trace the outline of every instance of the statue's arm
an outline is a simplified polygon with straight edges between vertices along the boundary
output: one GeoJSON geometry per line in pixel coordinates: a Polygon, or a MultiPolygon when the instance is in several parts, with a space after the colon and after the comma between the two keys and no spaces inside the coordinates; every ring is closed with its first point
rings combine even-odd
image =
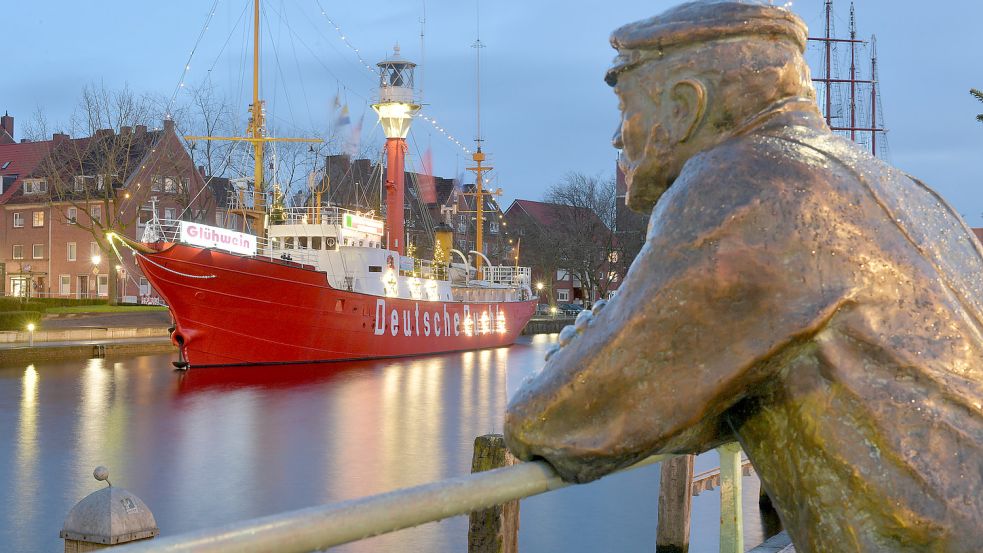
{"type": "Polygon", "coordinates": [[[614,299],[596,317],[591,325],[549,360],[544,370],[518,392],[510,405],[506,423],[511,448],[522,457],[542,456],[552,461],[566,478],[583,481],[597,476],[582,465],[623,466],[655,452],[700,452],[729,438],[720,430],[720,415],[782,369],[777,359],[818,331],[848,295],[843,270],[830,271],[827,246],[817,229],[802,228],[781,190],[769,189],[769,183],[711,182],[689,180],[663,198],[653,215],[647,242],[614,299]],[[732,188],[720,194],[722,184],[732,188]]]}

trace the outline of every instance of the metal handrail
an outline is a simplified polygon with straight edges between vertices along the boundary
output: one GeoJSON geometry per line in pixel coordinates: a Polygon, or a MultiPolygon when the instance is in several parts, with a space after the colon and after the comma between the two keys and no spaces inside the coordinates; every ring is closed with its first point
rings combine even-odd
{"type": "MultiPolygon", "coordinates": [[[[306,553],[487,508],[569,486],[547,462],[534,461],[329,505],[317,506],[229,524],[222,526],[154,540],[135,542],[119,547],[120,552],[189,553],[250,552],[306,553]]],[[[672,455],[655,455],[623,470],[650,465],[668,459],[672,455]]]]}

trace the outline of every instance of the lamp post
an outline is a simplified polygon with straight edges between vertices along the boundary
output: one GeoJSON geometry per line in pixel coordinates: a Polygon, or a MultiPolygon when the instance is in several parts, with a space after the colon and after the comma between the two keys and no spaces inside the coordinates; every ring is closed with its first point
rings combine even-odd
{"type": "Polygon", "coordinates": [[[27,325],[27,329],[29,333],[29,346],[33,348],[34,342],[34,332],[36,327],[34,323],[32,322],[27,325]]]}
{"type": "Polygon", "coordinates": [[[93,265],[93,269],[92,272],[96,282],[96,298],[98,298],[99,293],[98,284],[99,266],[101,262],[101,256],[98,254],[96,254],[91,256],[91,261],[93,265]]]}
{"type": "Polygon", "coordinates": [[[401,256],[405,253],[404,218],[404,159],[407,148],[405,139],[409,131],[413,117],[421,107],[414,102],[413,79],[415,63],[400,58],[398,45],[391,57],[378,63],[379,71],[379,102],[372,105],[379,117],[380,123],[387,138],[386,145],[387,158],[386,203],[387,249],[395,251],[401,256]]]}

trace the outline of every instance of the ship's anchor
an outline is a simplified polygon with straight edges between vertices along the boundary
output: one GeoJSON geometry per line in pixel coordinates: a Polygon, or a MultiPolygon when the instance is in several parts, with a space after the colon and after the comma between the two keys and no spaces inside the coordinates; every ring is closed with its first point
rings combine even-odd
{"type": "MultiPolygon", "coordinates": [[[[175,341],[177,342],[179,359],[171,363],[178,370],[184,371],[189,369],[190,365],[188,361],[184,358],[184,341],[182,335],[176,335],[178,336],[173,336],[175,341]]],[[[173,334],[173,327],[171,327],[173,334]]]]}

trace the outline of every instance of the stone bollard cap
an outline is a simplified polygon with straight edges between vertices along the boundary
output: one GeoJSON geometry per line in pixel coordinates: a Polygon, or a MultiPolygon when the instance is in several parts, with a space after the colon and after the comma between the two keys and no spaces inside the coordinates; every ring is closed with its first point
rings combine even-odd
{"type": "MultiPolygon", "coordinates": [[[[124,489],[110,486],[101,489],[85,497],[74,506],[67,516],[59,537],[64,539],[109,545],[114,545],[157,536],[159,532],[154,516],[141,499],[124,489]]],[[[108,470],[102,467],[93,474],[99,480],[108,479],[108,470]]]]}

